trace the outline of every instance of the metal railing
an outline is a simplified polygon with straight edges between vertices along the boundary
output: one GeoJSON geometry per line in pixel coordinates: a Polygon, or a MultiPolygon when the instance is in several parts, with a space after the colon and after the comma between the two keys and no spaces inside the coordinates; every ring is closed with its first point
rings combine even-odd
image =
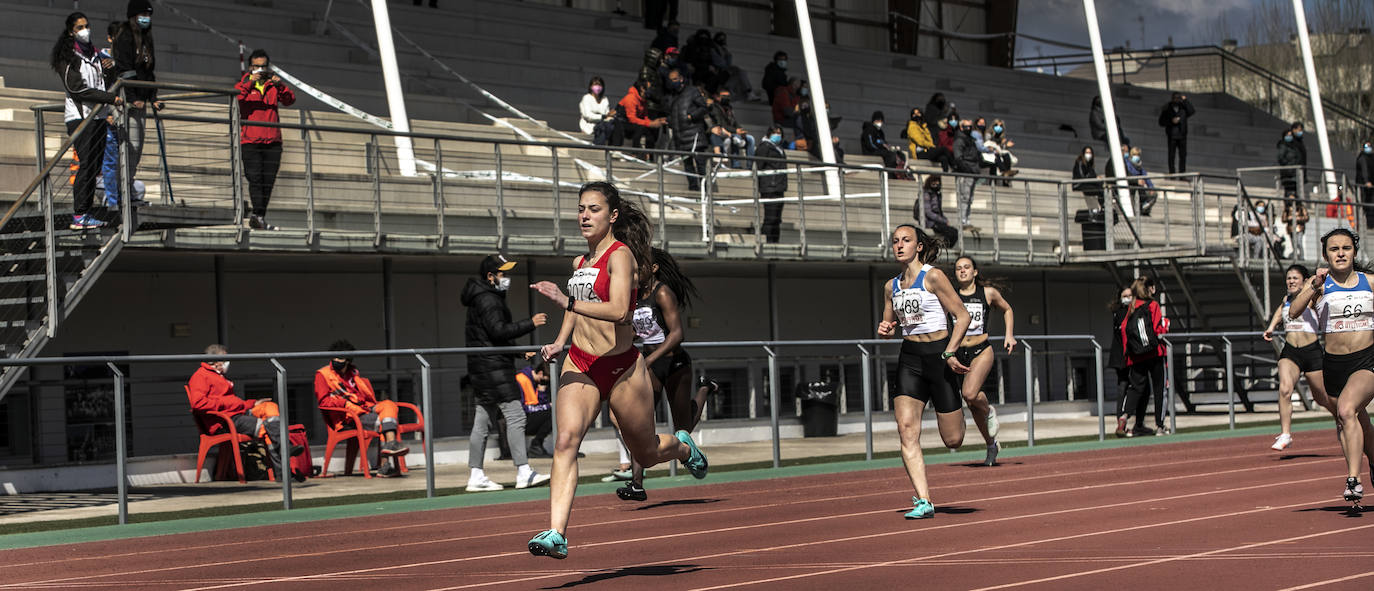
{"type": "MultiPolygon", "coordinates": [[[[126,379],[121,366],[156,363],[222,361],[265,361],[273,370],[273,396],[280,412],[279,441],[287,441],[292,409],[287,393],[287,370],[282,361],[331,358],[335,352],[307,352],[239,353],[220,355],[164,355],[82,356],[0,360],[0,367],[82,365],[104,366],[110,370],[113,392],[115,451],[119,524],[128,523],[127,429],[125,413],[126,379]]],[[[861,397],[864,416],[865,460],[873,460],[873,416],[881,382],[873,374],[878,360],[893,357],[901,340],[845,340],[732,341],[684,343],[685,347],[696,350],[724,349],[761,351],[767,358],[766,395],[771,432],[773,468],[781,467],[781,440],[782,377],[780,369],[782,351],[821,347],[833,350],[857,350],[862,361],[861,397]]],[[[423,434],[426,497],[436,495],[433,435],[441,419],[434,407],[433,359],[443,356],[489,353],[515,353],[537,351],[537,347],[463,347],[353,351],[350,355],[357,358],[411,358],[418,364],[420,409],[427,423],[423,434]]],[[[1033,352],[1052,343],[1076,343],[1090,346],[1093,357],[1098,441],[1105,440],[1107,407],[1105,399],[1103,345],[1092,335],[1018,335],[1024,367],[1026,446],[1036,445],[1037,370],[1033,352]]],[[[1204,338],[1223,339],[1226,343],[1225,365],[1231,429],[1235,427],[1232,339],[1259,337],[1257,332],[1170,334],[1160,338],[1169,350],[1165,361],[1172,370],[1175,343],[1204,338]]],[[[1175,394],[1176,386],[1169,371],[1166,405],[1173,429],[1176,425],[1175,394]]],[[[292,509],[292,478],[280,475],[283,508],[292,509]]],[[[560,372],[549,372],[551,400],[556,406],[560,372]]],[[[280,446],[280,466],[290,466],[289,446],[280,446]]]]}

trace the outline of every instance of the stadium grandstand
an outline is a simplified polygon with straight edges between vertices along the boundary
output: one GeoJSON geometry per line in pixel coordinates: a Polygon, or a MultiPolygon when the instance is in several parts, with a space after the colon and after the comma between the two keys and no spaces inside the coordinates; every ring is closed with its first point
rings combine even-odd
{"type": "MultiPolygon", "coordinates": [[[[365,0],[151,0],[157,82],[109,81],[124,103],[155,88],[163,109],[147,111],[141,160],[127,134],[134,109],[114,108],[94,208],[81,221],[78,160],[63,83],[49,59],[74,5],[0,0],[9,23],[0,46],[0,357],[0,422],[0,482],[10,495],[49,495],[63,520],[106,515],[111,489],[155,502],[238,491],[194,480],[226,474],[228,446],[217,449],[219,468],[197,466],[197,429],[184,386],[211,342],[254,357],[236,360],[233,383],[243,398],[277,399],[291,424],[302,424],[317,473],[343,472],[344,451],[321,461],[337,427],[318,405],[316,371],[330,363],[330,343],[349,340],[379,397],[425,408],[408,455],[414,488],[467,468],[476,394],[468,365],[464,287],[494,253],[516,262],[506,302],[514,319],[551,316],[517,342],[530,350],[555,340],[562,312],[529,287],[543,280],[566,285],[571,258],[587,254],[577,217],[580,186],[611,181],[650,218],[653,245],[675,256],[700,293],[681,318],[693,356],[692,383],[713,384],[696,441],[726,446],[741,469],[784,457],[868,456],[897,457],[891,392],[898,382],[897,348],[869,344],[889,302],[881,286],[900,272],[889,241],[900,223],[933,229],[930,182],[943,177],[943,212],[956,232],[938,263],[952,279],[955,257],[967,256],[1015,308],[1018,350],[997,352],[987,392],[1011,432],[1035,446],[1035,412],[1045,417],[1041,438],[1095,438],[1110,431],[1124,386],[1103,362],[1120,330],[1109,307],[1136,277],[1149,277],[1177,339],[1168,343],[1169,419],[1198,429],[1273,420],[1279,386],[1275,347],[1258,337],[1284,299],[1283,272],[1294,261],[1316,267],[1320,236],[1339,227],[1368,238],[1374,210],[1361,207],[1357,157],[1374,129],[1369,87],[1323,95],[1332,164],[1324,168],[1301,59],[1268,70],[1255,49],[1227,45],[1106,52],[1112,139],[1096,138],[1094,101],[1101,89],[1086,38],[1068,39],[1061,55],[1026,57],[1016,15],[1037,3],[1017,0],[834,0],[811,3],[807,33],[790,0],[672,0],[680,25],[670,53],[650,49],[666,32],[646,26],[648,2],[607,0],[480,0],[378,3],[365,0]],[[597,77],[612,108],[642,80],[687,65],[698,30],[728,36],[729,67],[709,68],[734,95],[730,107],[751,148],[780,123],[783,161],[759,155],[684,153],[677,128],[649,146],[608,145],[584,130],[578,104],[597,77]],[[931,136],[983,120],[980,138],[1007,137],[1015,168],[985,161],[971,173],[913,154],[906,122],[938,93],[946,99],[931,136]],[[762,84],[779,51],[789,56],[786,75],[823,89],[825,126],[814,116],[780,120],[762,84]],[[295,95],[268,127],[248,124],[238,88],[257,67],[255,49],[270,53],[270,74],[295,95]],[[255,203],[239,141],[264,129],[280,132],[282,151],[269,206],[255,203]],[[1198,113],[1187,127],[1187,170],[1170,175],[1161,109],[1182,92],[1198,113]],[[1306,123],[1305,163],[1291,166],[1275,157],[1294,121],[1306,123]],[[850,443],[829,449],[809,437],[818,412],[850,443]],[[1142,174],[1110,181],[1118,135],[1142,174]],[[55,495],[90,490],[101,513],[74,510],[55,495]],[[876,112],[900,165],[869,144],[876,112]],[[1073,174],[1085,146],[1097,154],[1091,180],[1073,174]],[[832,162],[815,144],[832,134],[842,158],[832,162]],[[771,176],[788,179],[780,195],[759,190],[771,176]],[[1286,206],[1310,212],[1305,225],[1280,216],[1286,206]],[[966,220],[957,220],[965,185],[973,186],[966,220]]],[[[281,484],[288,509],[292,492],[314,500],[383,492],[376,484],[281,484]]],[[[125,0],[80,1],[97,49],[109,23],[127,21],[125,0]]],[[[618,439],[604,410],[581,449],[612,466],[618,439]]],[[[699,503],[687,487],[662,490],[663,505],[699,503]]],[[[228,505],[275,500],[276,485],[263,485],[228,505]]],[[[1300,430],[1330,419],[1307,404],[1300,430]]],[[[219,574],[174,585],[235,583],[219,574]]],[[[1013,331],[992,314],[988,335],[1013,331]]],[[[0,565],[9,545],[0,510],[0,565]]],[[[693,78],[713,95],[718,83],[702,74],[693,78]]],[[[91,584],[136,584],[91,574],[91,584]]],[[[402,588],[452,585],[428,578],[402,588]]],[[[691,587],[736,584],[705,577],[691,587]]],[[[42,511],[16,500],[11,513],[42,511]]],[[[519,541],[489,551],[522,550],[519,541]]]]}

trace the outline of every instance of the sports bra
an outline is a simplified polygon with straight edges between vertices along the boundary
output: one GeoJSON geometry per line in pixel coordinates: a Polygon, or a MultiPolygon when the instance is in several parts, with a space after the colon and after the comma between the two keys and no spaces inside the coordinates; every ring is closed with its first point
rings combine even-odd
{"type": "Polygon", "coordinates": [[[1348,288],[1338,285],[1332,277],[1328,276],[1323,284],[1323,294],[1318,305],[1318,314],[1325,334],[1366,331],[1374,330],[1374,295],[1365,273],[1358,273],[1356,286],[1348,288]]]}
{"type": "Polygon", "coordinates": [[[902,273],[892,280],[891,306],[905,336],[909,336],[933,333],[947,329],[947,320],[945,311],[935,294],[924,289],[924,280],[928,271],[934,267],[924,264],[911,286],[905,289],[901,289],[902,273]]]}
{"type": "Polygon", "coordinates": [[[1285,333],[1305,333],[1318,334],[1318,323],[1319,325],[1317,314],[1311,309],[1305,309],[1299,317],[1295,319],[1290,316],[1291,298],[1286,297],[1282,309],[1285,333]]]}
{"type": "Polygon", "coordinates": [[[666,339],[665,322],[660,308],[656,301],[656,295],[659,289],[664,288],[664,284],[660,283],[645,296],[638,301],[634,310],[632,322],[636,337],[643,345],[654,345],[663,343],[666,339]]]}
{"type": "MultiPolygon", "coordinates": [[[[610,297],[608,262],[610,254],[625,245],[619,241],[614,241],[601,256],[591,266],[579,267],[568,281],[568,289],[570,297],[580,301],[605,302],[609,301],[610,297]]],[[[583,265],[590,255],[586,255],[582,259],[583,265]]],[[[633,299],[629,304],[632,310],[635,304],[633,299]]]]}
{"type": "Polygon", "coordinates": [[[985,334],[985,317],[989,307],[984,286],[980,284],[975,284],[975,292],[970,295],[958,294],[971,318],[970,324],[965,334],[966,337],[979,336],[985,334]]]}

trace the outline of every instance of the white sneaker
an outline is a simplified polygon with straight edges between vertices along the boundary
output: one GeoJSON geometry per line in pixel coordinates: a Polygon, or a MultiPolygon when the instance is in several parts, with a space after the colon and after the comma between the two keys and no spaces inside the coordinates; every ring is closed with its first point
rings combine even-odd
{"type": "Polygon", "coordinates": [[[550,479],[549,475],[539,473],[531,469],[525,476],[517,476],[516,489],[522,489],[547,483],[550,479]]]}
{"type": "Polygon", "coordinates": [[[503,485],[492,481],[485,477],[480,480],[469,480],[465,490],[468,492],[478,492],[497,491],[505,489],[503,485]]]}
{"type": "Polygon", "coordinates": [[[1274,444],[1270,447],[1273,451],[1284,451],[1292,442],[1292,438],[1290,434],[1285,433],[1276,436],[1274,444]]]}
{"type": "Polygon", "coordinates": [[[988,415],[986,419],[986,425],[989,436],[995,441],[1000,431],[1000,424],[997,418],[995,407],[989,404],[989,408],[988,415]]]}
{"type": "Polygon", "coordinates": [[[1000,451],[1000,443],[995,440],[991,443],[987,444],[987,450],[984,465],[987,466],[993,466],[996,464],[996,460],[1000,451]]]}

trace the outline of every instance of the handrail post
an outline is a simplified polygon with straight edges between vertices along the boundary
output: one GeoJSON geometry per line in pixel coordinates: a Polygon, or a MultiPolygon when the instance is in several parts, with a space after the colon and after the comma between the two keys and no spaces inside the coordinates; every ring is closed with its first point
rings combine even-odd
{"type": "Polygon", "coordinates": [[[561,194],[560,161],[557,147],[550,147],[551,156],[552,176],[553,224],[553,247],[555,256],[562,251],[563,239],[561,232],[561,194]]]}
{"type": "MultiPolygon", "coordinates": [[[[438,238],[436,246],[440,249],[444,249],[447,245],[446,227],[445,178],[441,142],[437,137],[434,141],[435,160],[434,188],[437,213],[437,228],[438,238]]],[[[557,186],[555,181],[555,191],[557,186]]],[[[557,222],[555,217],[555,225],[557,222]]]]}
{"type": "Polygon", "coordinates": [[[805,203],[804,174],[802,170],[802,166],[799,162],[796,166],[798,182],[798,203],[800,243],[800,255],[805,257],[807,250],[806,217],[805,212],[805,203]]]}
{"type": "Polygon", "coordinates": [[[434,452],[432,438],[434,415],[432,411],[432,386],[431,365],[421,354],[414,354],[421,367],[421,409],[426,421],[425,427],[422,434],[426,475],[426,498],[433,498],[435,494],[435,475],[434,452]]]}
{"type": "Polygon", "coordinates": [[[242,164],[240,148],[241,131],[241,115],[236,97],[230,96],[229,100],[230,106],[230,136],[229,140],[231,187],[234,210],[234,223],[240,230],[240,237],[245,215],[245,206],[243,192],[242,164]]]}
{"type": "Polygon", "coordinates": [[[1099,428],[1098,441],[1104,441],[1106,429],[1105,410],[1104,376],[1103,353],[1103,348],[1096,338],[1092,338],[1091,343],[1094,349],[1095,367],[1095,377],[1097,392],[1096,397],[1099,428]]]}
{"type": "MultiPolygon", "coordinates": [[[[309,130],[301,129],[304,148],[305,182],[306,198],[306,226],[307,230],[306,243],[311,245],[315,236],[315,203],[313,189],[313,142],[309,130]]],[[[304,110],[300,117],[304,120],[304,110]]]]}
{"type": "Polygon", "coordinates": [[[753,186],[752,193],[754,197],[754,213],[752,217],[752,224],[754,228],[754,250],[756,258],[761,255],[763,240],[761,229],[762,219],[763,218],[762,211],[763,205],[761,201],[761,194],[759,190],[759,161],[750,161],[753,186]]]}
{"type": "Polygon", "coordinates": [[[117,492],[118,501],[118,523],[122,525],[127,524],[128,516],[127,459],[127,439],[125,409],[125,376],[115,363],[111,362],[106,364],[113,375],[114,397],[114,406],[117,492]]]}
{"type": "Polygon", "coordinates": [[[878,248],[880,255],[885,251],[889,230],[891,227],[890,194],[889,184],[890,178],[888,175],[884,174],[880,176],[880,201],[882,225],[879,229],[878,244],[878,248]]]}
{"type": "Polygon", "coordinates": [[[765,346],[764,349],[768,356],[770,415],[770,422],[772,437],[772,464],[775,469],[780,467],[780,443],[779,408],[780,391],[778,363],[776,353],[770,346],[765,346]]]}
{"type": "Polygon", "coordinates": [[[662,158],[655,159],[659,203],[658,204],[658,227],[659,245],[661,249],[667,250],[668,244],[666,229],[666,208],[668,199],[665,190],[665,174],[662,158]]]}
{"type": "Polygon", "coordinates": [[[873,376],[872,357],[868,348],[861,344],[857,346],[862,354],[862,368],[863,404],[865,420],[865,460],[870,462],[873,458],[873,421],[872,410],[873,388],[873,376]]]}
{"type": "MultiPolygon", "coordinates": [[[[1069,242],[1068,235],[1068,221],[1067,196],[1066,185],[1060,181],[1058,187],[1060,244],[1060,263],[1067,263],[1068,259],[1069,242]]],[[[1027,188],[1029,191],[1029,183],[1027,183],[1027,188]]]]}
{"type": "Polygon", "coordinates": [[[1166,374],[1165,378],[1166,388],[1166,406],[1170,419],[1170,433],[1177,433],[1176,414],[1176,391],[1177,385],[1174,379],[1174,345],[1166,338],[1161,338],[1166,346],[1166,374]]]}
{"type": "Polygon", "coordinates": [[[503,161],[501,147],[500,143],[493,143],[495,162],[496,192],[497,218],[496,216],[497,250],[503,250],[506,243],[506,237],[504,225],[505,213],[504,209],[503,176],[503,161]]]}
{"type": "MultiPolygon", "coordinates": [[[[1000,215],[998,211],[996,184],[990,186],[990,196],[989,200],[992,224],[992,234],[994,257],[994,261],[1001,261],[1000,234],[1000,215]]],[[[971,195],[976,191],[977,183],[979,179],[976,175],[970,175],[972,183],[969,190],[971,195]]],[[[961,246],[961,251],[964,250],[968,242],[966,231],[960,242],[961,246]]],[[[970,224],[972,220],[972,201],[969,205],[970,213],[970,224]]],[[[956,178],[957,183],[963,178],[956,178]]]]}
{"type": "MultiPolygon", "coordinates": [[[[665,409],[666,423],[668,427],[668,434],[676,433],[677,428],[675,424],[671,410],[671,404],[666,387],[662,393],[662,398],[663,408],[665,409]]],[[[668,463],[669,477],[676,477],[678,470],[678,460],[673,460],[668,463]]]]}
{"type": "MultiPolygon", "coordinates": [[[[838,186],[838,192],[840,204],[841,240],[841,256],[847,258],[849,254],[849,239],[847,221],[846,180],[845,170],[837,168],[838,186]]],[[[880,174],[886,174],[881,171],[880,174]]]]}
{"type": "Polygon", "coordinates": [[[1223,336],[1222,339],[1225,345],[1226,380],[1228,399],[1228,406],[1229,428],[1235,430],[1235,401],[1234,378],[1233,353],[1232,343],[1228,337],[1223,336]]]}
{"type": "Polygon", "coordinates": [[[380,247],[382,240],[381,213],[381,204],[382,200],[380,172],[382,161],[381,148],[376,134],[371,134],[371,143],[372,149],[371,154],[372,164],[371,168],[374,209],[373,213],[374,221],[374,247],[380,247]]]}
{"type": "MultiPolygon", "coordinates": [[[[1025,222],[1027,233],[1026,244],[1027,242],[1027,262],[1034,262],[1034,244],[1033,240],[1034,236],[1032,210],[1030,195],[1030,182],[1024,182],[1025,194],[1025,201],[1024,199],[1026,217],[1025,222]]],[[[1000,181],[992,180],[990,184],[994,189],[1000,181]]],[[[994,224],[999,223],[995,219],[994,224]]]]}
{"type": "MultiPolygon", "coordinates": [[[[119,208],[121,213],[120,232],[122,239],[126,242],[130,241],[132,236],[132,209],[131,202],[133,198],[133,168],[130,161],[129,146],[131,139],[129,135],[129,124],[132,106],[128,101],[128,93],[121,84],[120,91],[120,96],[125,106],[120,116],[121,128],[116,135],[119,140],[118,156],[119,160],[119,177],[117,181],[117,195],[119,199],[119,208]]],[[[92,129],[87,133],[94,133],[92,129]]]]}
{"type": "Polygon", "coordinates": [[[1026,420],[1027,436],[1027,447],[1034,447],[1034,399],[1033,382],[1032,347],[1027,343],[1023,343],[1023,351],[1025,375],[1025,384],[1026,408],[1027,416],[1026,420]]]}
{"type": "Polygon", "coordinates": [[[55,205],[49,180],[52,175],[44,173],[46,159],[44,114],[40,111],[34,111],[35,123],[35,132],[36,166],[41,178],[39,186],[39,211],[44,217],[44,235],[45,289],[47,317],[46,330],[48,339],[55,338],[57,329],[60,322],[57,288],[55,252],[55,205]]]}
{"type": "MultiPolygon", "coordinates": [[[[275,370],[276,400],[279,412],[279,430],[277,442],[280,454],[278,470],[276,476],[281,484],[283,508],[287,510],[292,509],[292,501],[290,456],[291,446],[289,439],[289,425],[286,383],[286,370],[274,357],[268,360],[275,370]]],[[[368,450],[364,449],[359,452],[366,454],[368,450]]]]}

